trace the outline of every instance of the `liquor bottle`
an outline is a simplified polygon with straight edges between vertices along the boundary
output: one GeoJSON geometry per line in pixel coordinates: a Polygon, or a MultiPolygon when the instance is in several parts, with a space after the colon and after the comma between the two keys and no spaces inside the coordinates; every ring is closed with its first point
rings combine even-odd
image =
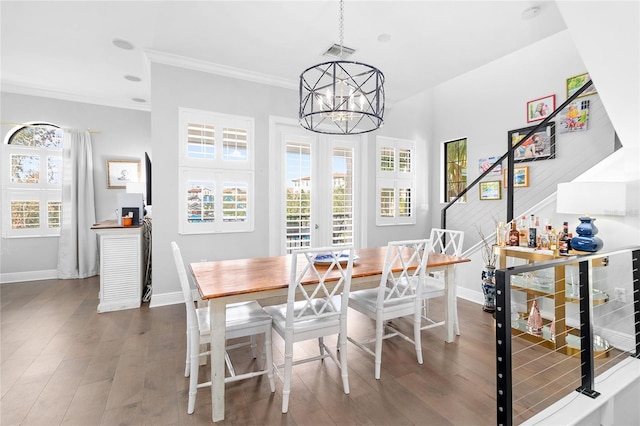
{"type": "Polygon", "coordinates": [[[569,254],[569,245],[570,241],[568,229],[568,222],[563,222],[563,230],[559,236],[558,243],[558,249],[559,255],[565,256],[569,254]]]}
{"type": "Polygon", "coordinates": [[[496,231],[496,238],[497,244],[499,247],[503,247],[507,245],[508,235],[508,233],[506,225],[504,222],[500,221],[498,224],[496,231]]]}
{"type": "Polygon", "coordinates": [[[535,216],[535,223],[536,235],[535,248],[539,249],[540,247],[540,240],[542,232],[540,225],[539,217],[537,216],[535,216]]]}
{"type": "Polygon", "coordinates": [[[558,236],[557,232],[554,228],[549,225],[551,227],[550,234],[550,238],[549,249],[553,251],[554,256],[558,256],[558,236]]]}
{"type": "Polygon", "coordinates": [[[537,246],[537,232],[535,224],[535,218],[533,214],[531,214],[530,219],[528,237],[528,247],[531,248],[536,248],[537,246]]]}
{"type": "Polygon", "coordinates": [[[519,242],[520,234],[517,228],[516,222],[515,218],[511,223],[511,229],[509,233],[509,245],[512,246],[518,246],[519,242]]]}
{"type": "Polygon", "coordinates": [[[539,248],[543,250],[549,250],[550,246],[550,225],[546,225],[544,230],[541,234],[540,237],[540,241],[539,248]]]}
{"type": "Polygon", "coordinates": [[[528,245],[528,230],[526,224],[526,216],[522,215],[520,219],[519,229],[519,246],[523,247],[527,247],[528,245]]]}

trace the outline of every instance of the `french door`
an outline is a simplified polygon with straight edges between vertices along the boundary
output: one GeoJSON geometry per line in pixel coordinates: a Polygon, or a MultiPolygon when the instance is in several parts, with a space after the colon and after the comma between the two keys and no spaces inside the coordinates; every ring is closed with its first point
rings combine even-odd
{"type": "Polygon", "coordinates": [[[359,222],[354,220],[358,211],[358,206],[357,151],[360,138],[316,134],[303,130],[298,126],[278,125],[279,153],[281,160],[279,199],[280,206],[278,244],[280,253],[288,253],[293,249],[300,247],[313,247],[351,245],[356,244],[359,222]]]}

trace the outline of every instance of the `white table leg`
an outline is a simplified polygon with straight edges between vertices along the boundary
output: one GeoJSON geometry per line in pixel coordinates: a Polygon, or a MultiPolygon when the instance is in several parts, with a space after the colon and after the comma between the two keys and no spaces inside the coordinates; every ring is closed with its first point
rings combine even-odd
{"type": "Polygon", "coordinates": [[[225,386],[225,346],[226,312],[226,304],[224,299],[217,298],[209,300],[209,309],[211,329],[210,337],[211,363],[210,361],[212,385],[211,389],[212,405],[212,420],[215,422],[224,420],[225,406],[224,408],[225,386]]]}
{"type": "Polygon", "coordinates": [[[454,305],[456,297],[455,269],[453,265],[448,265],[444,271],[445,277],[445,289],[446,297],[445,312],[446,334],[446,342],[454,342],[454,305]]]}

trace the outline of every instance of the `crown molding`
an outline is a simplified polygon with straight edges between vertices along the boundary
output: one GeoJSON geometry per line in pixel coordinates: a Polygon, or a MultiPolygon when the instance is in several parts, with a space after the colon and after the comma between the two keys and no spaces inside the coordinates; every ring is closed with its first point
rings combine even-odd
{"type": "Polygon", "coordinates": [[[61,91],[42,86],[26,85],[12,81],[3,80],[0,86],[2,92],[33,96],[37,96],[62,100],[99,105],[104,106],[137,110],[151,112],[151,105],[148,103],[142,104],[131,101],[122,101],[101,97],[94,97],[68,92],[61,91]]]}
{"type": "Polygon", "coordinates": [[[145,49],[144,52],[150,62],[173,66],[208,73],[225,76],[288,89],[298,90],[299,86],[299,81],[274,76],[210,62],[167,53],[158,51],[145,49]]]}

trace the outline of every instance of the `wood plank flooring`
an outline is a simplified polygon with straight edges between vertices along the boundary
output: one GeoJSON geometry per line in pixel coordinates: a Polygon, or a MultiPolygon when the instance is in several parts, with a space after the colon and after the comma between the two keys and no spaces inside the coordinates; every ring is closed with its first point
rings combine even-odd
{"type": "MultiPolygon", "coordinates": [[[[100,314],[96,312],[98,301],[99,276],[82,280],[51,280],[0,285],[1,349],[1,380],[0,425],[211,425],[210,389],[199,389],[194,415],[187,415],[188,379],[184,377],[185,341],[185,307],[181,304],[150,309],[146,303],[141,308],[100,314]]],[[[276,379],[276,392],[271,394],[266,377],[226,384],[226,418],[222,425],[495,425],[495,389],[494,320],[477,305],[460,299],[459,308],[462,335],[449,345],[444,342],[445,330],[441,327],[422,332],[424,365],[418,365],[412,345],[396,337],[384,342],[381,381],[373,378],[373,359],[353,345],[348,345],[350,396],[343,393],[340,373],[333,361],[315,362],[294,367],[289,414],[281,414],[282,383],[276,379]]],[[[361,340],[373,334],[373,322],[350,310],[349,323],[350,335],[361,340]]],[[[257,368],[248,351],[234,350],[231,355],[237,370],[257,368]]],[[[311,341],[296,346],[296,356],[317,353],[317,344],[311,341]]],[[[278,363],[282,358],[283,342],[274,332],[274,358],[278,363]]],[[[442,304],[436,301],[431,307],[435,315],[442,314],[442,304]]],[[[208,365],[200,369],[201,379],[209,375],[208,365]]],[[[410,324],[401,322],[395,325],[409,329],[410,324]]]]}

